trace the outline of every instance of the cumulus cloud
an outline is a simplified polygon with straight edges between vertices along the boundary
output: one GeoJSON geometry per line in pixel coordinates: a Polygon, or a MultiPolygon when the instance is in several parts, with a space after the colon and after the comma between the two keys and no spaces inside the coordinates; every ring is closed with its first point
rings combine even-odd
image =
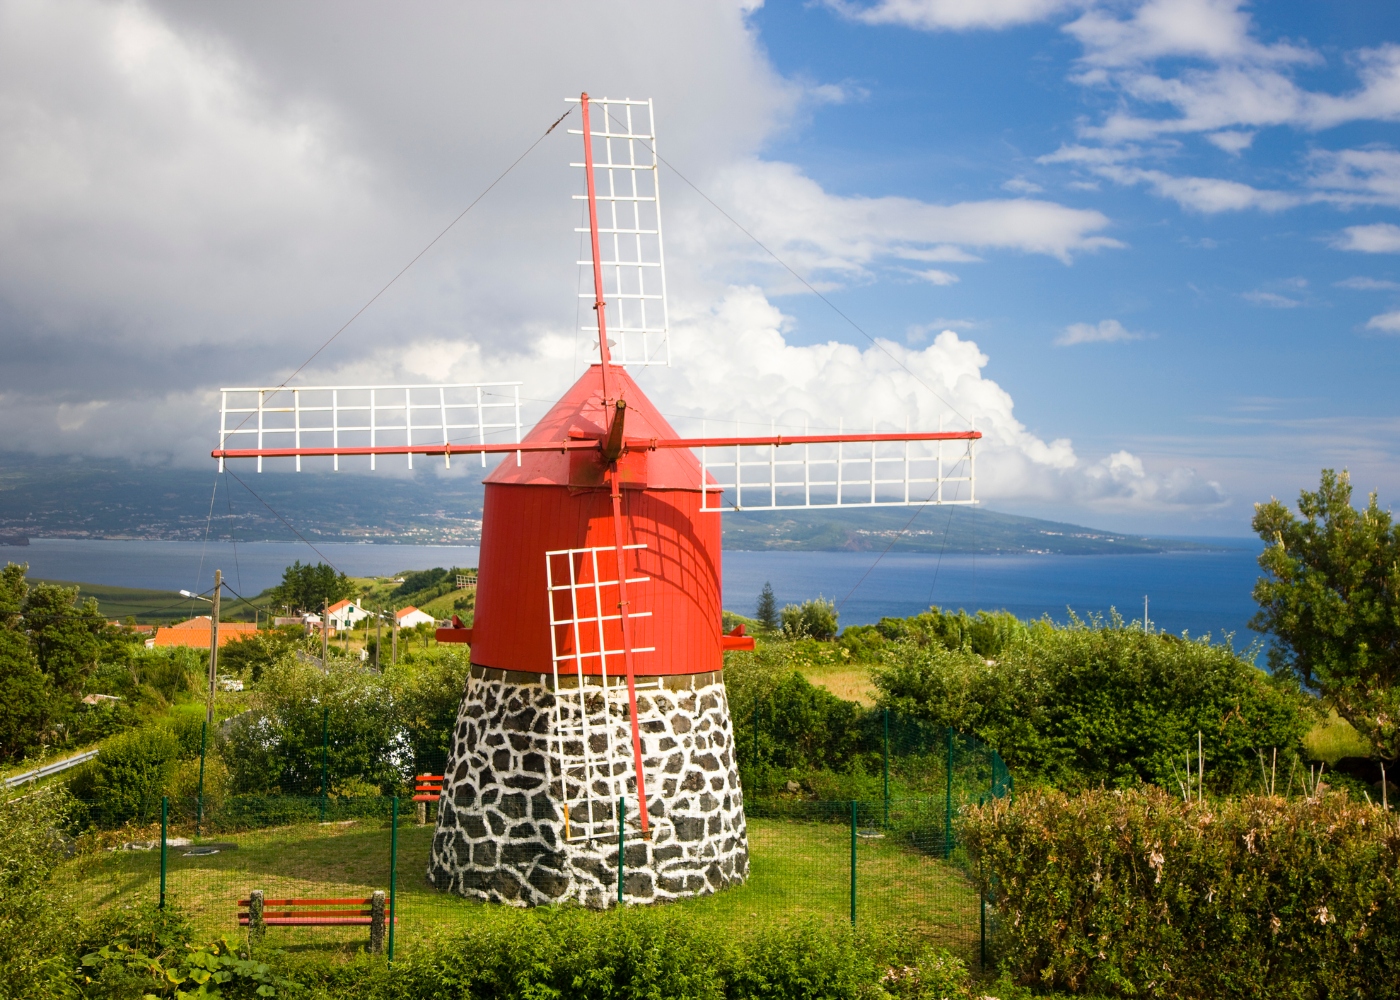
{"type": "Polygon", "coordinates": [[[1400,283],[1388,280],[1377,279],[1361,276],[1355,276],[1335,282],[1336,287],[1360,291],[1395,291],[1400,290],[1400,283]]]}
{"type": "Polygon", "coordinates": [[[1096,147],[1067,143],[1054,152],[1040,157],[1037,162],[1045,164],[1068,163],[1080,166],[1096,175],[1125,186],[1144,184],[1161,196],[1175,201],[1184,208],[1205,214],[1252,209],[1277,211],[1300,204],[1305,199],[1285,192],[1258,189],[1240,182],[1215,178],[1172,175],[1163,171],[1130,165],[1134,161],[1150,154],[1146,151],[1131,145],[1117,148],[1096,147]]]}
{"type": "Polygon", "coordinates": [[[1394,311],[1372,317],[1366,324],[1366,329],[1388,334],[1400,334],[1400,311],[1394,311]]]}
{"type": "Polygon", "coordinates": [[[1123,342],[1144,339],[1146,334],[1128,331],[1117,319],[1105,319],[1096,324],[1084,323],[1070,324],[1054,342],[1059,346],[1070,346],[1088,343],[1104,343],[1123,342]]]}
{"type": "Polygon", "coordinates": [[[828,0],[828,5],[849,18],[868,24],[896,24],[922,30],[952,30],[997,29],[1040,21],[1083,5],[1081,0],[878,0],[870,4],[837,0],[828,0]]]}
{"type": "MultiPolygon", "coordinates": [[[[506,10],[427,3],[398,11],[348,6],[327,45],[325,16],[312,8],[75,2],[62,8],[0,0],[0,308],[0,425],[12,444],[52,452],[122,454],[154,461],[204,462],[215,434],[218,385],[280,382],[544,130],[583,75],[601,92],[656,95],[662,153],[777,254],[819,284],[918,279],[945,286],[958,276],[938,265],[979,263],[1010,252],[1063,260],[1119,246],[1103,213],[1027,196],[950,203],[830,193],[795,165],[763,159],[764,142],[814,102],[853,96],[781,79],[769,65],[740,4],[683,5],[656,16],[600,20],[560,2],[531,23],[506,10]],[[600,66],[587,54],[605,45],[623,45],[636,59],[600,66]],[[463,60],[461,38],[493,39],[463,60]]],[[[675,367],[639,375],[662,408],[693,425],[702,418],[788,421],[933,425],[966,417],[987,435],[980,470],[985,497],[1160,504],[1197,503],[1164,472],[1080,458],[1068,440],[1035,436],[1016,418],[1010,395],[983,374],[988,356],[942,323],[921,346],[796,345],[769,293],[796,290],[772,261],[686,187],[664,178],[675,367]]],[[[577,331],[574,142],[562,126],[302,374],[301,383],[524,380],[531,420],[575,378],[588,354],[577,331]]],[[[996,18],[1030,17],[1004,4],[996,18]]]]}
{"type": "MultiPolygon", "coordinates": [[[[1097,210],[1072,208],[1051,201],[1023,198],[937,204],[896,196],[872,197],[832,195],[792,164],[748,158],[719,171],[709,190],[759,241],[806,275],[818,274],[834,280],[865,280],[879,261],[967,260],[973,251],[1005,250],[1048,255],[1067,263],[1076,254],[1123,246],[1120,242],[1103,234],[1110,220],[1097,210]]],[[[726,255],[743,254],[756,264],[771,267],[771,259],[723,219],[699,206],[677,226],[683,246],[727,247],[726,255]]]]}
{"type": "Polygon", "coordinates": [[[1331,244],[1338,249],[1374,253],[1393,253],[1400,252],[1400,227],[1388,222],[1347,227],[1331,244]]]}
{"type": "Polygon", "coordinates": [[[1244,299],[1256,305],[1278,308],[1295,308],[1303,304],[1300,300],[1295,299],[1276,293],[1265,291],[1251,291],[1241,295],[1244,299]]]}

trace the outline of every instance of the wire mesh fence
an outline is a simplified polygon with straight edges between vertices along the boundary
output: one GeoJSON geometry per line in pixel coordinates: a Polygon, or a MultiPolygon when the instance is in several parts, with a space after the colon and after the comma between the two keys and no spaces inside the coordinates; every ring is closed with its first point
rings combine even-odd
{"type": "MultiPolygon", "coordinates": [[[[68,863],[70,880],[89,911],[156,904],[176,908],[204,935],[255,933],[286,949],[377,950],[400,953],[483,921],[510,919],[509,909],[436,889],[427,877],[440,805],[434,793],[399,796],[334,796],[231,795],[201,803],[164,800],[144,806],[144,823],[100,834],[68,863]]],[[[777,781],[790,771],[745,770],[762,788],[744,791],[749,868],[742,883],[712,894],[667,903],[723,934],[751,933],[783,921],[818,921],[953,949],[975,964],[986,952],[986,914],[956,841],[956,815],[965,805],[1010,792],[1010,777],[999,757],[973,737],[873,712],[872,748],[860,749],[846,773],[777,781]],[[825,781],[867,786],[874,794],[839,799],[819,798],[808,787],[825,781]]],[[[629,875],[656,868],[659,851],[630,828],[616,850],[602,851],[610,882],[625,888],[629,875]]],[[[90,818],[98,815],[96,803],[79,803],[90,818]]]]}

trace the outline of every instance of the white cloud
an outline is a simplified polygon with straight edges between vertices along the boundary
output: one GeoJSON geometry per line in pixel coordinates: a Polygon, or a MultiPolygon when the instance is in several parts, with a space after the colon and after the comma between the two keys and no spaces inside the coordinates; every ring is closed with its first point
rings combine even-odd
{"type": "Polygon", "coordinates": [[[1084,323],[1077,323],[1067,326],[1064,331],[1054,342],[1060,346],[1069,346],[1087,343],[1104,343],[1121,342],[1144,339],[1146,335],[1142,333],[1130,332],[1117,320],[1107,319],[1096,324],[1084,323]]]}
{"type": "Polygon", "coordinates": [[[1395,311],[1371,317],[1366,325],[1367,329],[1389,334],[1400,334],[1400,311],[1395,311]]]}
{"type": "MultiPolygon", "coordinates": [[[[1050,201],[1020,198],[939,205],[898,196],[872,197],[831,195],[792,164],[749,159],[723,169],[709,186],[710,194],[764,244],[806,275],[823,272],[829,277],[863,280],[880,260],[966,259],[966,250],[1008,250],[1048,255],[1068,263],[1074,254],[1123,245],[1101,233],[1110,222],[1101,212],[1064,206],[1050,201]]],[[[668,231],[682,233],[682,241],[698,241],[708,248],[728,245],[759,263],[767,257],[744,240],[727,221],[702,208],[668,231]]]]}
{"type": "Polygon", "coordinates": [[[1327,191],[1329,200],[1340,203],[1400,205],[1400,152],[1384,147],[1335,151],[1316,151],[1309,158],[1315,171],[1309,179],[1310,185],[1327,191]]]}
{"type": "Polygon", "coordinates": [[[1126,19],[1114,16],[1102,7],[1094,7],[1063,29],[1084,44],[1086,64],[1102,67],[1121,67],[1168,57],[1196,58],[1216,62],[1246,62],[1268,64],[1310,62],[1316,59],[1308,50],[1283,43],[1265,45],[1252,37],[1252,25],[1243,0],[1149,0],[1135,7],[1126,19]]]}
{"type": "Polygon", "coordinates": [[[1022,177],[1015,177],[1004,182],[1001,186],[1004,190],[1023,195],[1040,193],[1044,190],[1042,186],[1026,179],[1022,177]]]}
{"type": "Polygon", "coordinates": [[[957,275],[938,269],[927,269],[925,270],[910,270],[912,274],[936,286],[944,286],[956,283],[960,280],[957,275]]]}
{"type": "Polygon", "coordinates": [[[1338,249],[1374,253],[1391,253],[1400,252],[1400,226],[1387,223],[1370,224],[1347,227],[1332,245],[1338,249]]]}
{"type": "Polygon", "coordinates": [[[1278,211],[1295,206],[1309,199],[1282,191],[1262,190],[1240,182],[1209,177],[1175,176],[1163,171],[1126,165],[1148,153],[1133,146],[1115,148],[1065,145],[1053,153],[1040,157],[1037,162],[1046,164],[1069,163],[1080,166],[1096,175],[1125,186],[1145,184],[1161,197],[1169,198],[1185,208],[1206,214],[1253,209],[1265,211],[1278,211]]]}
{"type": "Polygon", "coordinates": [[[1264,291],[1251,291],[1242,295],[1242,297],[1253,304],[1275,308],[1296,308],[1303,304],[1302,302],[1276,293],[1264,291]]]}
{"type": "Polygon", "coordinates": [[[923,30],[953,30],[996,29],[1041,21],[1067,10],[1082,6],[1082,0],[879,0],[869,5],[847,0],[827,0],[829,6],[850,18],[869,24],[895,24],[923,30]]]}
{"type": "Polygon", "coordinates": [[[1337,287],[1360,291],[1400,291],[1400,283],[1388,280],[1382,280],[1361,276],[1356,276],[1333,283],[1337,287]]]}
{"type": "Polygon", "coordinates": [[[1232,155],[1237,156],[1251,146],[1256,133],[1252,131],[1227,130],[1219,132],[1207,134],[1206,139],[1214,145],[1232,155]]]}

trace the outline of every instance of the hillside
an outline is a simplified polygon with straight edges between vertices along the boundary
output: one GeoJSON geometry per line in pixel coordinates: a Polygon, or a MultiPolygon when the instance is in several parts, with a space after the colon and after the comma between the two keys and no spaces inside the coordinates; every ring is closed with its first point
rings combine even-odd
{"type": "MultiPolygon", "coordinates": [[[[481,466],[468,463],[446,476],[438,465],[408,475],[396,468],[375,474],[270,472],[217,476],[212,467],[206,470],[136,466],[116,460],[60,459],[0,453],[0,534],[15,539],[32,537],[191,540],[211,537],[241,541],[275,540],[354,541],[473,545],[479,543],[482,505],[481,466]],[[217,485],[211,518],[210,492],[217,485]]],[[[1200,548],[1192,543],[1128,535],[969,507],[889,508],[724,514],[724,546],[739,550],[882,550],[888,545],[901,552],[1102,554],[1143,553],[1200,548]]]]}

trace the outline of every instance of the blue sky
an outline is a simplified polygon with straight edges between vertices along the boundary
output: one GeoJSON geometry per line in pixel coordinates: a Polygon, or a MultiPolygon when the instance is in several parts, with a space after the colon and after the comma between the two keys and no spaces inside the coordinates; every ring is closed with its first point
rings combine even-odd
{"type": "MultiPolygon", "coordinates": [[[[943,266],[958,282],[940,286],[888,279],[841,293],[844,308],[888,329],[925,324],[929,313],[969,323],[964,328],[993,359],[988,372],[1015,397],[1018,414],[1042,437],[1071,436],[1079,448],[1116,448],[1192,459],[1260,499],[1272,490],[1286,496],[1308,484],[1320,462],[1357,465],[1358,485],[1394,491],[1395,384],[1400,326],[1380,319],[1400,305],[1400,244],[1383,253],[1341,249],[1349,227],[1399,223],[1400,155],[1392,155],[1364,186],[1328,188],[1315,183],[1348,150],[1384,155],[1395,149],[1400,96],[1394,86],[1381,112],[1322,127],[1295,120],[1260,126],[1263,113],[1209,132],[1185,131],[1135,143],[1141,155],[1123,161],[1134,169],[1232,182],[1300,201],[1325,194],[1329,200],[1296,206],[1227,208],[1175,200],[1147,182],[1125,183],[1053,155],[1069,146],[1114,152],[1129,144],[1085,137],[1114,113],[1165,121],[1177,117],[1171,105],[1137,100],[1118,82],[1080,83],[1087,48],[1065,29],[1083,13],[1075,6],[1033,23],[981,30],[927,30],[905,24],[864,24],[823,4],[767,3],[754,17],[769,56],[784,74],[839,83],[851,99],[823,107],[772,147],[772,155],[799,163],[829,191],[845,194],[899,194],[934,201],[992,198],[1016,191],[1103,213],[1113,221],[1104,232],[1125,245],[1077,256],[1069,266],[1039,255],[943,266]],[[1116,321],[1131,340],[1062,345],[1070,326],[1116,321]],[[1248,147],[1225,151],[1205,137],[1223,130],[1249,135],[1248,147]],[[1231,465],[1264,467],[1232,478],[1231,465]]],[[[1129,65],[1130,71],[1176,82],[1225,68],[1260,81],[1276,73],[1309,92],[1341,96],[1356,92],[1361,54],[1400,39],[1400,6],[1346,1],[1338,4],[1266,3],[1243,8],[1249,44],[1262,48],[1290,44],[1300,50],[1297,61],[1278,70],[1261,57],[1233,62],[1182,55],[1129,65]]],[[[841,323],[808,297],[781,300],[811,337],[838,332],[841,323]]],[[[1248,507],[1232,502],[1218,524],[1242,530],[1248,507]]]]}
{"type": "Polygon", "coordinates": [[[672,164],[881,344],[872,343],[750,242],[677,176],[662,170],[674,368],[637,372],[642,385],[683,430],[705,420],[790,425],[975,426],[983,432],[978,492],[991,507],[1111,527],[1190,534],[1246,534],[1252,502],[1313,486],[1322,466],[1349,467],[1359,488],[1400,496],[1394,396],[1400,312],[1400,6],[1376,2],[1244,3],[1237,0],[834,0],[805,3],[418,5],[266,3],[194,7],[173,2],[0,0],[0,396],[0,428],[12,448],[201,466],[213,444],[219,386],[515,379],[536,414],[588,363],[577,325],[577,139],[561,128],[532,146],[578,91],[655,98],[659,148],[672,164]],[[344,332],[329,338],[528,147],[532,152],[344,332]]]}

